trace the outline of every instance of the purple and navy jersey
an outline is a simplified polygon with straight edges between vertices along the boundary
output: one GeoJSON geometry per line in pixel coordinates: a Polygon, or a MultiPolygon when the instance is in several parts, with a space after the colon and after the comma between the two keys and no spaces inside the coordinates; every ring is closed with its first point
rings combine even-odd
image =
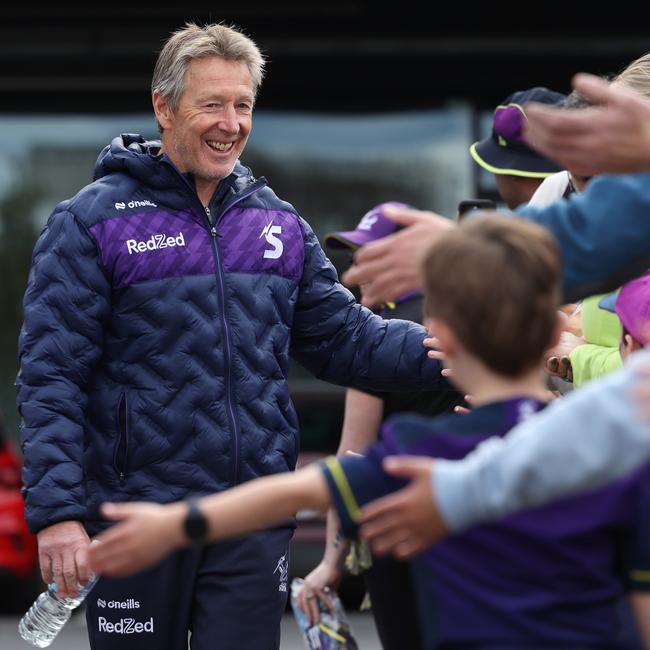
{"type": "MultiPolygon", "coordinates": [[[[416,559],[415,582],[428,649],[435,643],[499,643],[509,647],[534,647],[534,643],[556,644],[549,647],[617,647],[617,604],[624,589],[645,590],[650,589],[650,472],[646,469],[600,490],[567,499],[506,518],[497,523],[477,527],[437,543],[416,559]]],[[[544,407],[542,403],[529,399],[514,399],[474,408],[467,416],[445,416],[430,420],[414,415],[395,416],[384,424],[382,441],[368,449],[365,457],[329,458],[322,466],[346,537],[356,537],[359,511],[363,505],[404,486],[405,481],[388,476],[380,466],[386,455],[408,454],[459,460],[489,437],[505,435],[516,424],[544,407]]]]}
{"type": "Polygon", "coordinates": [[[188,495],[212,493],[253,478],[294,469],[299,447],[298,424],[287,381],[291,356],[320,378],[345,385],[386,390],[398,383],[405,391],[447,385],[422,349],[423,327],[403,321],[385,321],[359,305],[352,294],[340,284],[313,231],[290,204],[278,198],[263,178],[256,179],[241,163],[221,181],[206,210],[199,199],[191,175],[181,173],[160,150],[160,143],[148,143],[138,135],[118,136],[99,156],[94,182],[56,207],[36,244],[24,305],[24,324],[20,339],[21,370],[17,382],[24,456],[23,474],[27,521],[33,531],[65,519],[84,521],[93,531],[101,525],[97,505],[106,500],[176,501],[188,495]]]}

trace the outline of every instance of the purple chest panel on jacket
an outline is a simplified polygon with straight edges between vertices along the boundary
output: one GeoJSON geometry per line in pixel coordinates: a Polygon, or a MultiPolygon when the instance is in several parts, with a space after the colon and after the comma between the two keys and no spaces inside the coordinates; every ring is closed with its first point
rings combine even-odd
{"type": "Polygon", "coordinates": [[[297,215],[288,212],[245,208],[230,210],[220,221],[218,225],[219,244],[222,256],[223,271],[237,273],[255,273],[277,275],[297,283],[302,276],[304,261],[304,234],[297,215]]]}
{"type": "Polygon", "coordinates": [[[95,224],[90,229],[99,246],[103,264],[112,277],[113,287],[120,288],[134,283],[173,277],[211,274],[215,272],[214,257],[210,236],[206,228],[202,226],[188,213],[173,213],[158,211],[132,213],[95,224]]]}

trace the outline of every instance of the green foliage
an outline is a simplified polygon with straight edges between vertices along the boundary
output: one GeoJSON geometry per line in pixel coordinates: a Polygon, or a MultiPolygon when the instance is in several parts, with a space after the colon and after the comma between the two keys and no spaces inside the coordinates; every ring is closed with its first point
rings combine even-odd
{"type": "Polygon", "coordinates": [[[32,252],[37,235],[32,218],[34,207],[43,195],[36,184],[27,182],[13,188],[0,199],[0,387],[0,411],[4,416],[9,434],[15,438],[18,432],[18,415],[16,411],[14,382],[18,368],[17,349],[18,336],[22,321],[22,301],[30,265],[32,252]]]}

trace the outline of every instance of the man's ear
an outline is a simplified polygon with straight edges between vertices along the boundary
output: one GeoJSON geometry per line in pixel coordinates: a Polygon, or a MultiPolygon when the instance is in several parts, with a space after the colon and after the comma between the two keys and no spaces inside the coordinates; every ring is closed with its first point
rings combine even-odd
{"type": "Polygon", "coordinates": [[[166,99],[162,96],[158,90],[154,90],[152,94],[152,102],[154,111],[157,121],[163,129],[168,129],[172,126],[173,122],[174,113],[166,99]]]}

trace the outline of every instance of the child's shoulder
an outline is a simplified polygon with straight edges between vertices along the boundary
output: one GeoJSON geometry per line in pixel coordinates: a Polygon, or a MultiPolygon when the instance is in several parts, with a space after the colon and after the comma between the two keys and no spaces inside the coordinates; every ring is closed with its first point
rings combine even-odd
{"type": "Polygon", "coordinates": [[[468,416],[461,416],[457,414],[441,415],[432,418],[414,413],[401,413],[389,417],[385,422],[382,429],[382,437],[387,443],[391,442],[403,450],[408,450],[422,441],[429,439],[435,435],[446,433],[454,433],[462,427],[461,420],[468,416]]]}

